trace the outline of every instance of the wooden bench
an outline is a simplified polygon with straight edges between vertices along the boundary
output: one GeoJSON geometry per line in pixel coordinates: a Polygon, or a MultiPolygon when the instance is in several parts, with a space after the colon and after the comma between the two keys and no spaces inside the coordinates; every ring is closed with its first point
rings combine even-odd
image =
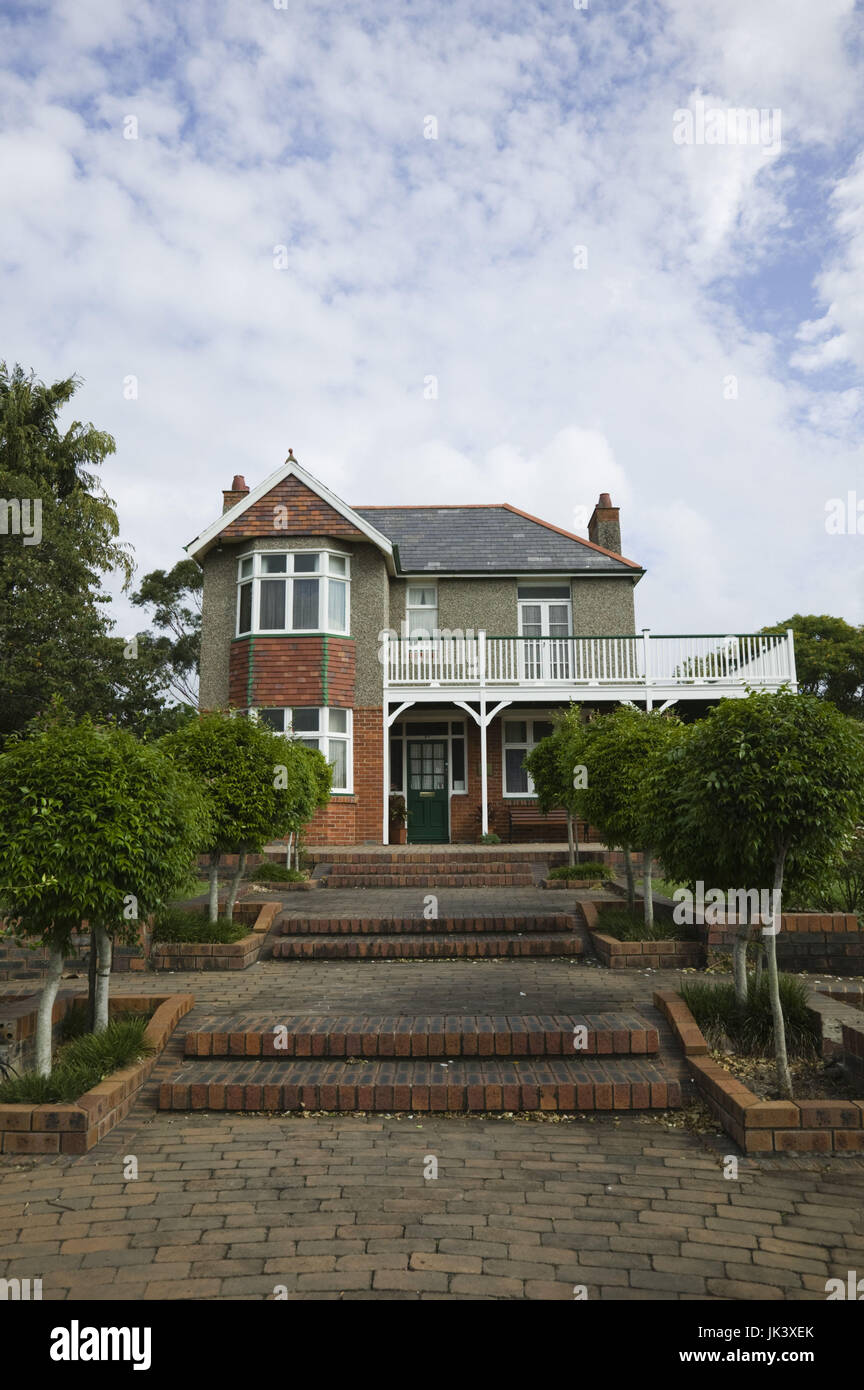
{"type": "MultiPolygon", "coordinates": [[[[566,827],[567,821],[566,813],[563,809],[556,809],[545,814],[541,812],[536,805],[511,806],[509,813],[510,821],[510,840],[512,844],[514,828],[528,825],[566,827]]],[[[580,821],[578,825],[578,833],[580,839],[584,838],[588,827],[585,823],[580,821]]]]}

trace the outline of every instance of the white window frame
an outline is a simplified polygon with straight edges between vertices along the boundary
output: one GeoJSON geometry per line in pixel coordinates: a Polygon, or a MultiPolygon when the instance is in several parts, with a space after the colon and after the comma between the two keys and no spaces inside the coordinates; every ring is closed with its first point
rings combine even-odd
{"type": "Polygon", "coordinates": [[[529,712],[507,709],[501,715],[501,778],[503,798],[516,800],[529,798],[536,799],[536,791],[530,774],[526,771],[528,791],[507,791],[507,767],[506,754],[508,749],[523,749],[527,755],[546,734],[537,739],[534,735],[534,727],[536,723],[553,724],[553,714],[533,711],[529,712]],[[506,740],[506,725],[510,722],[526,723],[526,741],[511,742],[506,740]]]}
{"type": "Polygon", "coordinates": [[[538,589],[558,586],[568,591],[557,598],[535,598],[519,596],[519,589],[530,589],[531,585],[525,581],[517,581],[517,588],[518,635],[523,637],[523,606],[528,605],[541,606],[541,627],[548,629],[538,637],[527,639],[536,641],[561,639],[552,637],[548,631],[549,623],[549,606],[567,604],[567,637],[572,636],[573,618],[572,587],[568,580],[551,577],[535,585],[538,589]]]}
{"type": "Polygon", "coordinates": [[[283,713],[283,729],[274,731],[285,737],[296,739],[297,741],[316,740],[320,751],[324,754],[326,760],[330,763],[330,744],[339,742],[347,745],[346,764],[346,787],[333,787],[333,795],[354,795],[353,726],[353,710],[340,706],[324,707],[302,706],[292,707],[270,706],[261,706],[249,712],[257,718],[260,709],[281,709],[283,713]],[[300,709],[317,709],[319,716],[319,726],[317,731],[293,730],[293,712],[295,708],[300,709]],[[342,711],[346,714],[346,732],[330,731],[330,714],[332,708],[342,711]]]}
{"type": "Polygon", "coordinates": [[[348,637],[351,631],[351,581],[350,556],[344,552],[327,548],[308,550],[248,550],[237,557],[237,588],[235,618],[235,637],[257,636],[312,635],[323,634],[348,637]],[[293,589],[294,579],[313,579],[319,580],[318,605],[318,625],[313,628],[294,628],[291,624],[293,617],[293,589]],[[261,586],[263,580],[280,581],[285,582],[285,608],[286,626],[282,628],[262,628],[260,624],[261,586]],[[345,584],[345,627],[340,629],[329,626],[329,595],[331,582],[345,584]],[[242,589],[247,583],[252,585],[251,626],[246,632],[240,630],[240,610],[242,589]],[[294,570],[294,556],[318,556],[318,570],[298,572],[294,570]],[[283,574],[264,572],[264,559],[284,555],[287,568],[283,574]],[[331,557],[344,561],[345,573],[337,573],[330,563],[331,557]],[[244,576],[242,572],[244,562],[252,559],[252,573],[244,576]]]}
{"type": "Polygon", "coordinates": [[[439,590],[437,580],[426,581],[408,580],[406,584],[405,607],[405,627],[406,639],[410,641],[422,641],[434,638],[435,632],[439,630],[439,590]],[[434,591],[435,599],[434,607],[435,617],[435,622],[428,639],[424,636],[413,636],[411,615],[415,612],[431,611],[433,605],[419,604],[411,604],[410,597],[412,588],[430,588],[434,591]]]}

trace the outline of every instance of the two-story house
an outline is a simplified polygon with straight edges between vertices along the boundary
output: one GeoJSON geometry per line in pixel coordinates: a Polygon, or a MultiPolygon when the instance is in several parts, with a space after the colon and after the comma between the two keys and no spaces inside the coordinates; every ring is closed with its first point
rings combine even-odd
{"type": "Polygon", "coordinates": [[[489,828],[508,836],[511,808],[531,804],[533,787],[522,763],[527,751],[549,732],[552,713],[575,700],[594,707],[627,700],[651,707],[744,694],[748,686],[775,687],[795,680],[792,636],[655,637],[635,630],[634,589],[645,571],[621,553],[619,511],[603,492],[583,538],[508,505],[348,506],[290,456],[284,465],[253,490],[238,475],[223,496],[223,514],[185,548],[204,571],[200,702],[203,709],[234,708],[322,750],[333,767],[333,800],[310,827],[309,841],[327,843],[389,842],[389,794],[401,792],[407,800],[409,842],[473,841],[489,828]]]}

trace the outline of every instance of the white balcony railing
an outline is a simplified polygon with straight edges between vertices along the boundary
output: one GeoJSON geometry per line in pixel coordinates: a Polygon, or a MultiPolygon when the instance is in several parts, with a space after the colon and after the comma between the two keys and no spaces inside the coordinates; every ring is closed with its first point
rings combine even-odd
{"type": "Polygon", "coordinates": [[[796,681],[792,630],[780,635],[746,634],[715,636],[655,636],[645,630],[639,635],[553,638],[493,637],[481,632],[473,636],[444,636],[414,640],[385,637],[383,652],[385,684],[391,687],[607,687],[644,688],[753,687],[773,688],[796,681]]]}

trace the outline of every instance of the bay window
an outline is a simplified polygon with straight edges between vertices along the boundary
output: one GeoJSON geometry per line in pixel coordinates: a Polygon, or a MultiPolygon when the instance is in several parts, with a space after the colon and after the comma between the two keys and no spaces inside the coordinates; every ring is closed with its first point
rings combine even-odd
{"type": "Polygon", "coordinates": [[[256,552],[241,558],[238,564],[237,636],[253,633],[326,633],[347,634],[349,630],[349,559],[345,555],[328,551],[317,552],[300,551],[296,552],[256,552]]]}
{"type": "Polygon", "coordinates": [[[353,791],[352,711],[344,708],[328,707],[269,707],[256,710],[257,718],[276,732],[291,737],[305,746],[317,749],[323,754],[333,770],[332,791],[349,792],[353,791]]]}

